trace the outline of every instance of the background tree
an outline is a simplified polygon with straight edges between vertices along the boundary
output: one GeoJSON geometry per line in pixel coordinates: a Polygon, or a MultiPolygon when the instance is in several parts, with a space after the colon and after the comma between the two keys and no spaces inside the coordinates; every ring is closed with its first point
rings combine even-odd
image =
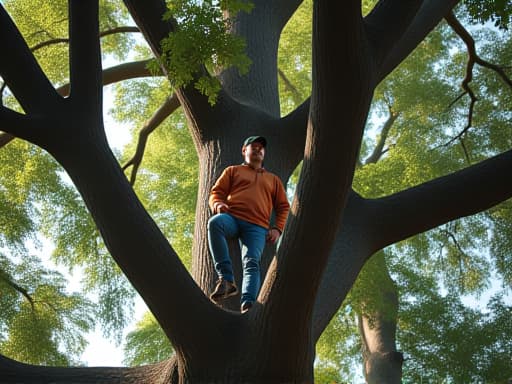
{"type": "MultiPolygon", "coordinates": [[[[338,242],[331,253],[329,239],[333,240],[334,232],[331,230],[330,236],[324,237],[329,231],[325,232],[325,229],[321,232],[319,230],[321,228],[309,228],[315,220],[308,219],[310,214],[313,219],[316,213],[308,211],[309,205],[303,206],[301,204],[300,209],[296,205],[298,218],[302,220],[292,220],[287,231],[278,254],[278,262],[277,261],[279,273],[273,286],[269,279],[260,299],[264,306],[258,310],[251,321],[252,324],[264,324],[264,320],[271,320],[273,327],[264,334],[268,337],[265,342],[270,342],[270,345],[264,345],[271,348],[265,348],[273,353],[277,353],[278,348],[272,344],[278,340],[283,343],[280,346],[282,349],[284,344],[284,351],[294,351],[299,357],[301,354],[297,352],[302,350],[304,360],[299,367],[309,367],[309,368],[302,368],[307,370],[301,373],[297,366],[297,360],[285,357],[286,354],[278,356],[281,360],[277,359],[280,365],[275,365],[281,367],[278,374],[272,367],[276,361],[264,363],[262,370],[254,369],[254,377],[259,377],[257,372],[263,372],[264,375],[273,374],[278,380],[302,380],[311,375],[311,364],[302,364],[304,361],[313,361],[310,349],[311,342],[315,340],[332,315],[334,314],[338,305],[340,304],[356,276],[359,269],[372,252],[376,250],[385,243],[397,240],[411,233],[410,231],[420,231],[434,226],[452,218],[478,211],[482,206],[475,207],[475,205],[462,207],[464,205],[459,202],[458,208],[462,211],[454,210],[452,204],[449,204],[450,210],[445,204],[444,209],[440,209],[439,217],[434,219],[429,215],[428,220],[420,215],[421,219],[414,223],[416,226],[412,230],[411,223],[404,219],[396,221],[405,224],[400,231],[397,227],[396,232],[390,231],[389,222],[385,219],[387,216],[377,216],[382,219],[381,223],[372,223],[372,225],[382,225],[384,226],[376,228],[367,223],[364,220],[366,209],[377,207],[377,213],[386,213],[385,204],[386,201],[393,201],[394,197],[392,194],[390,198],[373,199],[362,199],[358,195],[352,194],[344,213],[344,223],[338,242]],[[330,255],[331,260],[335,261],[336,256],[341,257],[341,263],[338,262],[334,270],[332,264],[329,264],[323,276],[332,276],[337,274],[336,268],[345,267],[344,274],[339,275],[346,277],[342,281],[347,281],[346,286],[333,289],[327,283],[329,283],[329,278],[325,277],[317,296],[316,307],[313,307],[315,294],[321,279],[321,272],[323,268],[321,260],[327,261],[327,256],[330,255]],[[301,284],[299,292],[303,292],[309,300],[305,300],[302,296],[297,304],[294,300],[299,300],[288,289],[293,288],[293,282],[298,283],[297,276],[300,274],[316,270],[316,278],[310,280],[312,285],[304,287],[301,284]],[[283,327],[278,327],[282,323],[287,320],[285,315],[290,310],[298,312],[298,318],[302,320],[298,324],[293,324],[289,331],[291,333],[283,332],[283,327]],[[363,233],[374,235],[369,237],[375,239],[372,245],[354,246],[355,239],[359,238],[355,235],[365,227],[363,233]],[[302,343],[297,343],[297,334],[301,334],[299,330],[309,329],[309,321],[313,319],[312,340],[307,335],[311,333],[305,332],[302,343]],[[312,261],[304,256],[316,253],[320,257],[316,260],[319,263],[312,266],[307,264],[312,261]],[[312,240],[316,240],[314,235],[310,238],[306,236],[300,236],[303,230],[307,230],[308,233],[316,233],[320,241],[319,245],[312,240]],[[287,261],[295,252],[296,256],[292,264],[287,261]],[[351,213],[351,209],[358,209],[358,216],[351,213]],[[304,239],[299,241],[291,242],[287,239],[304,239]],[[342,245],[350,244],[352,248],[348,249],[342,245]],[[279,330],[279,338],[274,333],[279,330]],[[329,295],[322,294],[325,290],[329,295]],[[333,300],[334,303],[329,303],[329,300],[333,300]],[[355,257],[360,252],[360,257],[355,257]],[[350,236],[347,236],[347,229],[350,236]],[[357,216],[357,220],[353,216],[357,216]]],[[[278,124],[278,108],[276,110],[276,84],[271,75],[275,74],[277,79],[277,70],[274,66],[265,67],[265,59],[270,60],[270,64],[274,64],[272,57],[264,54],[268,46],[252,43],[251,37],[256,37],[243,28],[239,31],[243,35],[247,33],[249,57],[257,58],[260,62],[255,63],[247,77],[241,78],[228,70],[221,78],[224,87],[235,98],[232,100],[225,93],[221,92],[219,101],[214,108],[211,108],[205,102],[208,101],[199,95],[191,88],[180,88],[177,93],[178,97],[183,105],[187,106],[184,109],[193,133],[194,143],[198,150],[201,167],[200,175],[198,213],[196,217],[196,223],[204,223],[208,215],[204,197],[211,183],[223,167],[238,158],[240,140],[251,131],[240,132],[244,130],[244,124],[251,123],[248,115],[241,118],[241,109],[236,109],[240,115],[227,115],[227,112],[235,110],[232,106],[223,108],[227,104],[234,102],[234,100],[245,101],[242,105],[247,105],[247,101],[250,101],[250,105],[259,107],[254,112],[263,110],[269,115],[262,120],[263,115],[258,116],[259,112],[252,117],[262,122],[267,121],[268,127],[278,124]],[[210,123],[216,125],[223,119],[227,117],[233,124],[233,129],[237,129],[237,131],[230,131],[228,123],[222,124],[224,137],[212,135],[216,127],[207,128],[210,123]],[[261,94],[253,90],[255,84],[259,85],[261,94]],[[254,79],[265,80],[255,83],[254,79]],[[216,137],[216,140],[209,141],[211,137],[216,137]],[[273,71],[266,71],[268,68],[273,68],[273,71]],[[247,85],[252,84],[252,89],[247,85]],[[204,104],[204,109],[199,107],[204,104]],[[208,161],[213,161],[213,166],[208,161]],[[219,152],[219,148],[225,150],[219,152]],[[263,51],[257,51],[259,49],[263,49],[263,51]]],[[[108,196],[104,196],[103,192],[101,200],[93,196],[100,192],[94,190],[99,187],[92,185],[93,178],[87,181],[87,178],[92,176],[84,161],[77,161],[75,152],[71,155],[61,148],[54,150],[52,145],[37,143],[44,147],[58,159],[74,180],[78,188],[84,197],[93,216],[107,242],[109,249],[116,260],[128,275],[146,300],[153,304],[150,305],[167,334],[174,343],[175,346],[187,345],[187,353],[184,354],[179,348],[177,350],[179,372],[182,377],[188,377],[192,382],[194,379],[202,380],[194,376],[194,363],[202,366],[204,363],[202,356],[212,356],[206,345],[202,351],[193,351],[191,340],[184,342],[184,339],[187,339],[186,334],[175,333],[176,328],[181,329],[180,326],[182,320],[177,318],[170,318],[170,314],[167,317],[165,308],[158,304],[159,302],[158,295],[155,295],[155,287],[139,279],[144,276],[144,271],[148,271],[146,276],[149,276],[151,269],[156,275],[154,276],[156,286],[158,286],[158,275],[166,271],[156,271],[159,262],[174,264],[168,271],[172,275],[177,273],[176,270],[180,270],[180,264],[175,264],[172,258],[163,260],[161,256],[156,259],[149,257],[149,265],[140,265],[134,256],[138,253],[148,254],[144,246],[130,248],[130,244],[120,245],[117,240],[122,232],[126,237],[128,231],[130,230],[129,220],[126,223],[119,218],[117,224],[123,223],[122,228],[114,228],[103,220],[108,221],[121,213],[113,208],[120,202],[114,199],[108,200],[108,196]],[[106,213],[110,213],[113,217],[106,217],[106,213]],[[111,231],[119,231],[118,235],[111,231]],[[101,207],[98,212],[98,203],[101,207]],[[154,263],[154,268],[151,268],[151,264],[154,263]]],[[[358,48],[365,47],[369,49],[369,46],[363,44],[358,47],[347,46],[347,56],[354,59],[364,57],[366,58],[360,62],[357,60],[353,62],[351,67],[346,63],[338,63],[348,70],[356,68],[360,70],[365,68],[369,71],[361,76],[370,82],[365,84],[369,87],[365,89],[361,88],[362,83],[354,82],[352,76],[344,80],[347,82],[338,85],[339,89],[341,86],[352,85],[355,88],[348,88],[348,94],[350,94],[343,107],[351,106],[352,108],[348,108],[346,117],[351,123],[346,125],[353,128],[352,134],[347,136],[353,139],[346,151],[341,153],[351,153],[352,155],[341,164],[344,166],[339,169],[333,165],[337,163],[333,159],[324,159],[321,155],[318,159],[315,156],[322,153],[339,153],[339,148],[329,150],[329,144],[332,145],[345,141],[338,139],[340,132],[326,130],[325,132],[321,130],[310,137],[320,140],[318,145],[307,145],[306,157],[308,159],[303,168],[301,180],[298,188],[299,197],[301,193],[310,192],[309,184],[311,182],[313,186],[317,186],[316,197],[320,198],[321,202],[332,202],[333,201],[341,203],[337,212],[340,216],[344,201],[343,196],[345,196],[351,184],[351,173],[356,164],[359,137],[361,136],[363,126],[369,104],[368,96],[370,96],[372,87],[371,76],[376,76],[379,79],[385,76],[386,70],[371,70],[360,64],[374,62],[357,50],[358,48]],[[336,199],[330,199],[328,194],[333,191],[325,188],[320,188],[320,184],[314,180],[316,174],[321,175],[321,169],[325,167],[325,171],[329,171],[332,166],[336,172],[346,169],[345,180],[342,177],[339,181],[339,192],[335,195],[336,199]],[[357,114],[358,110],[353,108],[354,95],[360,95],[360,100],[366,100],[357,114]],[[312,169],[316,169],[315,174],[310,174],[312,169]],[[357,55],[349,49],[356,49],[357,55]],[[326,134],[328,139],[319,133],[326,134]],[[312,157],[314,161],[309,161],[312,157]]],[[[262,125],[261,132],[273,138],[273,142],[278,143],[286,138],[286,150],[283,150],[281,155],[273,160],[270,168],[277,169],[278,172],[286,180],[300,160],[301,135],[294,134],[298,142],[294,145],[292,133],[298,133],[296,127],[300,119],[304,119],[306,115],[304,112],[309,103],[300,106],[297,112],[282,120],[281,124],[292,123],[286,131],[286,126],[281,127],[284,136],[273,136],[272,131],[266,132],[266,129],[262,125]],[[299,120],[294,121],[296,115],[299,120]]],[[[204,225],[196,225],[196,243],[192,254],[193,274],[196,280],[204,290],[210,290],[213,276],[207,252],[205,249],[204,236],[204,225]]],[[[324,100],[324,88],[328,95],[330,87],[337,84],[324,85],[322,82],[326,73],[324,71],[316,72],[313,70],[313,98],[310,131],[317,132],[315,127],[317,123],[320,128],[326,120],[332,119],[333,108],[324,109],[326,106],[323,102],[315,102],[318,100],[324,100]],[[322,98],[319,93],[315,93],[319,86],[322,85],[322,98]]],[[[137,9],[137,4],[127,4],[132,6],[132,13],[145,33],[157,54],[158,54],[158,40],[155,40],[155,34],[157,31],[153,26],[152,29],[146,29],[147,24],[144,22],[159,21],[155,14],[142,15],[140,12],[150,12],[151,8],[137,9]]],[[[378,19],[388,17],[396,11],[391,4],[391,13],[388,15],[386,7],[393,2],[384,2],[386,6],[379,6],[376,11],[369,16],[364,23],[367,30],[367,37],[373,36],[371,31],[380,28],[378,19]]],[[[503,184],[491,186],[490,190],[479,190],[477,187],[473,192],[478,194],[480,192],[491,200],[480,201],[485,206],[507,197],[507,188],[510,188],[506,181],[503,184]],[[503,197],[497,197],[494,194],[491,199],[489,194],[498,192],[498,193],[504,193],[503,197]]],[[[14,93],[23,106],[22,96],[29,99],[26,100],[30,106],[30,97],[23,95],[23,82],[16,78],[13,74],[12,68],[8,65],[2,69],[2,75],[8,78],[7,82],[12,90],[13,87],[21,86],[21,91],[18,89],[18,95],[15,88],[14,93]]],[[[97,150],[96,145],[105,140],[102,139],[88,149],[96,154],[92,157],[86,156],[88,151],[81,152],[89,162],[94,163],[105,155],[104,150],[97,150]]],[[[229,381],[229,378],[224,378],[226,371],[204,370],[201,372],[211,379],[229,381]]],[[[240,16],[240,20],[245,20],[249,26],[251,19],[258,20],[258,11],[264,11],[262,4],[256,4],[263,8],[257,6],[249,16],[240,16]]],[[[180,302],[181,298],[175,298],[176,302],[167,303],[171,308],[189,308],[186,304],[190,305],[192,302],[180,302]]],[[[393,60],[382,53],[381,61],[377,60],[376,63],[382,62],[385,69],[387,64],[389,68],[395,65],[393,60]]],[[[258,343],[249,338],[249,340],[244,340],[243,348],[255,348],[258,343]]],[[[73,64],[79,67],[81,64],[73,61],[73,55],[71,55],[71,84],[73,89],[73,64]]],[[[51,139],[48,137],[41,138],[24,137],[37,142],[40,139],[44,141],[51,139]]],[[[238,318],[231,320],[235,329],[240,326],[238,318]]],[[[84,93],[82,95],[81,105],[85,105],[86,97],[90,91],[84,93]]],[[[16,130],[11,132],[23,137],[28,130],[26,130],[21,133],[16,130]]],[[[204,296],[191,293],[200,303],[204,296]]],[[[111,163],[111,160],[105,161],[100,168],[95,171],[103,171],[103,166],[111,163]]],[[[176,276],[181,276],[177,280],[181,282],[180,284],[188,284],[183,282],[184,272],[176,276]]],[[[444,185],[441,182],[425,184],[428,190],[428,186],[444,185]]],[[[157,250],[160,249],[162,253],[164,248],[154,248],[154,251],[149,254],[161,254],[157,250]]],[[[223,312],[220,314],[210,307],[208,310],[214,310],[214,314],[217,314],[225,321],[223,312]]],[[[235,29],[245,25],[241,21],[233,26],[235,29]]],[[[281,29],[285,18],[274,26],[281,29]]],[[[267,39],[267,45],[277,40],[275,35],[273,39],[267,39]]],[[[125,193],[130,190],[124,183],[122,190],[125,193]]],[[[72,116],[70,113],[65,114],[69,124],[72,116]]],[[[335,223],[341,216],[337,217],[334,215],[330,218],[335,223]]],[[[210,337],[209,341],[215,344],[213,335],[207,332],[210,337]]],[[[391,46],[391,42],[384,42],[385,44],[378,45],[384,47],[391,46]]],[[[6,118],[12,116],[11,112],[4,110],[6,118]]],[[[73,34],[71,33],[71,52],[73,53],[73,34]]],[[[401,205],[403,209],[405,203],[408,200],[403,197],[401,205]]],[[[418,16],[424,15],[424,8],[419,11],[418,16]]],[[[397,39],[402,31],[400,30],[395,31],[397,39]]],[[[397,62],[403,57],[403,53],[394,60],[397,62]]],[[[167,28],[173,28],[173,22],[167,24],[167,28]]],[[[75,80],[80,86],[85,86],[75,77],[75,80]]],[[[444,181],[456,178],[455,175],[447,179],[440,179],[444,181]]],[[[73,31],[73,17],[71,17],[71,31],[73,31]]],[[[337,225],[331,225],[326,228],[337,228],[337,225]]],[[[101,371],[93,371],[92,374],[101,374],[101,371]]],[[[323,217],[327,211],[320,209],[323,217]]],[[[268,32],[276,31],[276,29],[268,28],[268,32]]],[[[119,183],[124,179],[116,176],[119,183]]],[[[411,193],[419,189],[410,189],[408,192],[411,193]]],[[[261,342],[261,333],[256,340],[261,342]]],[[[114,175],[119,174],[110,167],[114,175]]],[[[334,92],[327,100],[334,98],[334,92]]],[[[456,192],[453,186],[448,190],[456,192]]],[[[194,285],[189,285],[192,293],[194,285]]],[[[305,120],[302,120],[302,126],[305,127],[305,120]]],[[[318,59],[324,56],[314,55],[318,59]]],[[[479,169],[479,167],[473,167],[468,169],[479,169]]],[[[97,122],[91,125],[102,125],[97,122]]],[[[399,213],[400,210],[394,210],[394,213],[399,213]]],[[[425,27],[423,31],[428,31],[428,27],[425,27]]],[[[339,281],[339,277],[331,282],[339,281]]],[[[65,137],[64,131],[59,132],[65,137]]],[[[144,231],[145,236],[148,236],[148,232],[144,231]]],[[[227,362],[225,366],[229,366],[231,363],[227,362]]],[[[240,366],[240,363],[236,363],[234,366],[240,366]]],[[[160,367],[163,372],[167,369],[160,367]]],[[[132,203],[127,206],[133,208],[132,203]]],[[[410,17],[414,15],[414,12],[411,12],[410,17]]],[[[399,196],[408,196],[402,193],[399,196]]],[[[97,112],[97,107],[92,109],[97,112]]],[[[246,112],[251,112],[249,107],[246,112]]],[[[97,137],[97,132],[92,136],[97,137]]],[[[347,20],[347,26],[351,20],[347,20]]],[[[321,28],[315,32],[321,32],[321,28]]],[[[361,37],[360,44],[364,39],[361,37]]],[[[70,99],[73,100],[73,93],[70,99]]],[[[130,201],[133,198],[128,196],[130,201]]],[[[148,228],[153,226],[150,223],[148,228]]],[[[276,276],[272,273],[269,276],[276,276]]],[[[88,87],[83,87],[87,91],[88,87]]],[[[310,188],[314,192],[315,188],[310,188]]],[[[414,197],[416,201],[419,197],[414,197]]],[[[332,213],[337,213],[334,209],[332,213]]],[[[269,256],[274,252],[269,252],[269,256]]],[[[315,10],[318,12],[321,8],[315,10]]],[[[410,20],[406,17],[404,20],[410,20]]],[[[275,264],[271,268],[275,268],[275,264]]]]}

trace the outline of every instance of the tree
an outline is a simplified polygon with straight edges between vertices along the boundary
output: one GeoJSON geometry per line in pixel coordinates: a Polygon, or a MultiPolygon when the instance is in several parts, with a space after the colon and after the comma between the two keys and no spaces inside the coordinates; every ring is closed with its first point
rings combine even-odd
{"type": "MultiPolygon", "coordinates": [[[[2,167],[0,173],[2,219],[0,225],[2,291],[0,302],[2,309],[0,319],[0,352],[27,362],[51,362],[58,365],[78,364],[78,356],[85,347],[84,333],[100,324],[104,333],[120,341],[121,329],[128,322],[135,292],[101,243],[100,237],[77,191],[62,178],[62,168],[45,152],[25,141],[10,139],[8,134],[0,133],[2,167]],[[56,246],[52,256],[54,261],[65,267],[80,269],[82,278],[82,293],[68,293],[69,285],[60,274],[43,269],[36,257],[30,254],[33,248],[41,247],[38,232],[53,240],[56,246]],[[90,293],[99,298],[94,306],[83,296],[90,293]],[[30,322],[37,324],[38,333],[24,325],[30,322]],[[49,294],[56,305],[47,306],[49,294]],[[84,319],[79,321],[79,312],[84,319]],[[45,310],[40,310],[41,302],[45,310]],[[75,321],[75,327],[70,326],[75,321]]],[[[20,29],[45,72],[63,95],[68,93],[67,2],[61,1],[41,3],[35,14],[32,3],[19,1],[5,1],[4,5],[15,18],[20,29]]],[[[127,11],[119,4],[102,1],[100,6],[103,54],[124,59],[129,33],[139,30],[135,27],[119,27],[127,17],[127,11]]],[[[17,108],[15,101],[2,83],[2,101],[6,106],[17,108]]]]}
{"type": "MultiPolygon", "coordinates": [[[[29,367],[2,357],[0,364],[5,381],[34,380],[108,382],[114,378],[137,382],[179,381],[184,382],[312,382],[314,345],[345,297],[369,256],[386,246],[452,220],[477,213],[511,197],[512,181],[503,177],[512,160],[510,150],[453,173],[381,198],[366,198],[352,191],[352,180],[374,88],[416,47],[458,1],[380,1],[366,17],[361,16],[361,2],[315,2],[313,13],[313,69],[311,98],[284,118],[280,117],[277,79],[276,50],[280,32],[300,2],[256,2],[251,14],[240,14],[230,29],[246,39],[247,53],[253,64],[245,77],[232,68],[218,75],[222,85],[215,106],[191,84],[184,84],[175,91],[189,123],[200,166],[191,277],[137,197],[110,150],[103,129],[101,102],[101,65],[98,38],[98,17],[95,3],[75,0],[70,2],[70,97],[62,98],[42,72],[3,7],[0,12],[3,49],[13,53],[0,61],[0,73],[26,114],[4,107],[0,108],[0,129],[37,145],[49,152],[64,168],[82,196],[113,258],[146,302],[177,352],[171,360],[154,366],[131,369],[95,369],[67,370],[63,368],[29,367]],[[267,249],[265,266],[269,267],[257,306],[245,316],[218,308],[206,298],[215,280],[206,245],[205,226],[209,213],[206,205],[208,189],[225,166],[238,161],[238,148],[243,138],[252,132],[268,136],[277,155],[270,157],[267,165],[286,181],[300,161],[304,159],[290,218],[279,249],[267,249]]],[[[174,19],[162,20],[166,5],[158,1],[124,1],[157,57],[172,57],[172,52],[163,52],[159,42],[178,27],[174,19]]],[[[398,354],[388,354],[398,368],[402,367],[398,354]]],[[[197,68],[197,73],[205,76],[205,68],[197,68]]]]}

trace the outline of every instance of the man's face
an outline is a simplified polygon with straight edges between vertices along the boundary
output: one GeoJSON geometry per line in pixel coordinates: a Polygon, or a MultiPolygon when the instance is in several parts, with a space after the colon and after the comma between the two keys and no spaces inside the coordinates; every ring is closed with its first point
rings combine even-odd
{"type": "Polygon", "coordinates": [[[248,163],[252,164],[257,163],[262,163],[264,159],[265,153],[265,149],[261,143],[257,142],[253,142],[242,149],[242,153],[244,157],[245,162],[248,163]]]}

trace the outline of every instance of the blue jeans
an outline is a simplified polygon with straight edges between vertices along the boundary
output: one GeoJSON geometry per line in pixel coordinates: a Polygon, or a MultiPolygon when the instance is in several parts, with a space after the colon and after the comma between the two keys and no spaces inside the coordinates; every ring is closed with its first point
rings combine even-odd
{"type": "Polygon", "coordinates": [[[255,301],[261,285],[260,268],[260,259],[265,246],[268,229],[263,227],[237,218],[227,213],[220,213],[211,217],[208,223],[208,238],[210,251],[213,258],[216,271],[219,277],[232,282],[234,281],[232,265],[227,240],[229,238],[238,238],[243,245],[242,256],[243,276],[241,302],[255,301]]]}

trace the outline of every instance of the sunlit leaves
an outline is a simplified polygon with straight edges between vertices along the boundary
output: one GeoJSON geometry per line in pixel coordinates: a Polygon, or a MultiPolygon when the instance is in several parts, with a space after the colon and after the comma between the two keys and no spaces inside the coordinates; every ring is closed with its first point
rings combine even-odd
{"type": "Polygon", "coordinates": [[[66,291],[67,282],[60,274],[45,269],[37,258],[26,256],[16,262],[0,255],[0,306],[3,310],[0,320],[0,353],[21,361],[37,364],[60,365],[66,365],[75,362],[85,347],[86,342],[83,334],[91,329],[94,323],[91,303],[84,299],[79,294],[71,294],[66,291]]]}
{"type": "Polygon", "coordinates": [[[464,383],[468,382],[505,383],[512,373],[510,362],[512,347],[509,336],[512,325],[510,319],[512,307],[505,305],[500,295],[491,298],[487,311],[481,312],[464,306],[455,295],[442,296],[432,290],[429,295],[422,300],[421,304],[412,301],[403,303],[399,340],[402,350],[407,351],[406,358],[408,362],[404,367],[404,376],[408,378],[407,382],[413,383],[430,381],[440,377],[449,377],[455,382],[464,383]]]}
{"type": "MultiPolygon", "coordinates": [[[[159,128],[153,132],[149,138],[141,167],[138,174],[135,189],[143,203],[186,265],[190,266],[195,211],[198,185],[198,158],[183,115],[180,111],[176,111],[172,116],[165,120],[159,128]]],[[[163,80],[134,81],[118,87],[118,107],[115,111],[114,116],[132,122],[134,130],[138,130],[168,96],[167,89],[163,84],[163,80]],[[138,96],[134,97],[133,89],[139,91],[138,96]]],[[[134,134],[134,140],[125,148],[122,161],[125,162],[134,154],[138,136],[134,134]]]]}
{"type": "Polygon", "coordinates": [[[362,361],[361,352],[361,341],[358,334],[356,319],[357,316],[350,306],[344,306],[331,321],[329,325],[322,334],[316,348],[317,361],[315,364],[315,383],[351,383],[355,382],[354,372],[353,367],[360,365],[362,361]]]}
{"type": "Polygon", "coordinates": [[[124,347],[125,355],[124,362],[129,366],[135,366],[156,363],[170,357],[173,351],[172,347],[161,328],[152,315],[148,311],[136,325],[136,329],[128,334],[126,338],[126,343],[124,347]]]}
{"type": "Polygon", "coordinates": [[[194,86],[209,98],[209,103],[214,104],[221,86],[216,78],[210,79],[202,74],[197,80],[195,77],[203,64],[214,73],[232,66],[236,67],[242,75],[248,71],[250,64],[250,60],[245,54],[245,41],[237,36],[229,33],[233,17],[240,11],[249,12],[252,8],[252,3],[245,1],[214,1],[210,0],[196,1],[173,0],[168,3],[169,10],[164,17],[168,19],[172,17],[177,23],[177,29],[161,42],[163,52],[160,59],[167,69],[173,86],[177,88],[188,84],[194,81],[194,86]]]}
{"type": "Polygon", "coordinates": [[[502,29],[508,29],[510,21],[510,15],[512,12],[512,2],[509,0],[465,0],[463,4],[466,6],[471,16],[476,22],[483,23],[489,21],[494,23],[494,25],[502,29]]]}
{"type": "Polygon", "coordinates": [[[42,209],[44,213],[43,225],[41,229],[46,236],[53,239],[56,245],[51,256],[56,263],[67,266],[69,270],[81,273],[84,292],[94,294],[97,298],[97,304],[94,308],[97,319],[102,326],[104,334],[117,337],[120,342],[121,330],[128,322],[132,314],[133,308],[132,304],[135,293],[128,281],[108,252],[95,226],[82,201],[75,190],[69,188],[63,197],[51,198],[44,202],[42,209]]]}
{"type": "Polygon", "coordinates": [[[294,109],[310,95],[311,89],[311,49],[312,29],[311,24],[312,0],[306,0],[300,6],[285,27],[281,35],[278,54],[279,80],[279,87],[282,115],[289,113],[294,109]]]}
{"type": "MultiPolygon", "coordinates": [[[[26,41],[29,47],[34,49],[34,55],[52,83],[57,86],[67,82],[69,78],[69,63],[68,56],[69,50],[68,37],[68,1],[64,0],[46,1],[38,2],[36,12],[34,8],[34,2],[27,0],[5,0],[4,5],[16,24],[26,41]]],[[[120,26],[129,25],[128,13],[121,0],[100,0],[100,32],[108,31],[120,26]]],[[[129,47],[133,44],[133,40],[129,34],[118,34],[108,35],[102,39],[102,52],[104,56],[113,55],[118,59],[122,59],[127,56],[129,47]]]]}

